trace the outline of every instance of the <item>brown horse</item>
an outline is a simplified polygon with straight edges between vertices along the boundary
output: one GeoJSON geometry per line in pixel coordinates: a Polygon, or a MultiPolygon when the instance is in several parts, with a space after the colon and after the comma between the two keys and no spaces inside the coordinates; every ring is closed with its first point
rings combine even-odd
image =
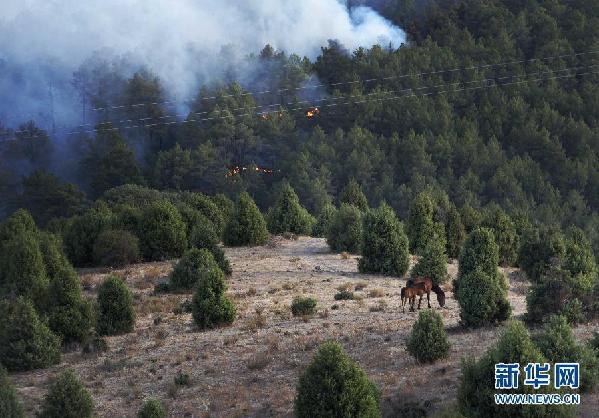
{"type": "Polygon", "coordinates": [[[421,282],[422,283],[416,283],[411,286],[406,286],[401,289],[401,299],[402,309],[405,314],[405,304],[409,299],[410,305],[410,311],[414,311],[415,300],[418,295],[419,297],[418,310],[420,307],[423,295],[426,294],[427,296],[429,309],[430,307],[430,290],[427,291],[425,284],[421,282]]]}
{"type": "MultiPolygon", "coordinates": [[[[417,277],[415,278],[411,278],[407,280],[406,285],[407,287],[411,287],[418,283],[424,283],[426,291],[430,293],[431,290],[436,294],[438,303],[439,303],[440,307],[444,307],[445,303],[445,294],[443,290],[438,285],[433,283],[432,279],[428,277],[417,277]]],[[[430,301],[428,307],[431,308],[430,301]]]]}

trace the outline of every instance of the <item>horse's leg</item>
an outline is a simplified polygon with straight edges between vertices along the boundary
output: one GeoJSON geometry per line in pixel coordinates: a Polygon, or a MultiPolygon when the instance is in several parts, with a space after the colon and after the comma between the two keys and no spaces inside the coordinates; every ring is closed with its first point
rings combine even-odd
{"type": "Polygon", "coordinates": [[[402,297],[401,300],[402,312],[405,313],[405,298],[402,297]]]}
{"type": "Polygon", "coordinates": [[[427,292],[427,298],[428,306],[429,310],[431,308],[430,301],[430,291],[427,292]]]}
{"type": "Polygon", "coordinates": [[[418,310],[420,310],[422,298],[423,296],[423,294],[420,294],[418,306],[418,310]]]}

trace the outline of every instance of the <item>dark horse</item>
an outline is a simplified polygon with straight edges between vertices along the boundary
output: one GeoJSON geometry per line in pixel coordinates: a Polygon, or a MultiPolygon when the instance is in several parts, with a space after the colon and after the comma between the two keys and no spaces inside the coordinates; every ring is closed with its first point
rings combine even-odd
{"type": "MultiPolygon", "coordinates": [[[[406,284],[406,288],[411,288],[421,284],[424,286],[424,290],[427,295],[428,308],[431,308],[430,303],[430,293],[431,291],[435,293],[437,297],[438,304],[443,308],[445,304],[445,294],[443,290],[438,285],[433,283],[432,279],[428,277],[417,277],[408,279],[406,284]]],[[[423,295],[419,295],[420,297],[418,309],[420,308],[420,303],[423,295]]]]}
{"type": "Polygon", "coordinates": [[[414,311],[415,300],[417,296],[421,296],[420,297],[418,305],[419,310],[423,294],[427,294],[428,304],[430,308],[430,290],[427,291],[426,287],[424,283],[420,282],[421,283],[416,283],[411,286],[406,286],[401,289],[401,299],[402,309],[405,313],[405,304],[408,300],[410,304],[410,311],[414,311]]]}

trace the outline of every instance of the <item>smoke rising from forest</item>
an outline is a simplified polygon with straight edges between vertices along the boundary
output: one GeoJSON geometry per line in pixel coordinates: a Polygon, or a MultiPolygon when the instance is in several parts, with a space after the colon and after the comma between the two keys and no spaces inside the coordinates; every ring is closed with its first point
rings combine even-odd
{"type": "Polygon", "coordinates": [[[164,0],[4,0],[0,22],[0,121],[13,128],[25,120],[33,119],[43,127],[49,128],[53,119],[58,125],[80,122],[77,93],[71,85],[72,74],[87,60],[105,60],[119,63],[118,68],[128,76],[143,66],[160,77],[169,95],[179,98],[192,98],[200,85],[220,77],[231,55],[242,56],[259,51],[267,42],[279,50],[315,58],[329,39],[337,39],[350,51],[360,46],[369,47],[375,44],[398,46],[404,41],[404,33],[370,8],[361,6],[349,10],[341,0],[220,0],[180,0],[175,2],[164,0]],[[223,55],[223,46],[229,53],[223,55]]]}

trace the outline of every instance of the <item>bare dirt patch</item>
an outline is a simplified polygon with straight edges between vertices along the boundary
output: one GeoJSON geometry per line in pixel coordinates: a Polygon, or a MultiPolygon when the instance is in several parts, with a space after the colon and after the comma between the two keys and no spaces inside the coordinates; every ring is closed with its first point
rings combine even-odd
{"type": "MultiPolygon", "coordinates": [[[[49,379],[65,368],[73,368],[93,394],[98,417],[133,417],[146,397],[161,398],[172,417],[247,417],[292,416],[293,400],[298,377],[320,343],[328,339],[337,339],[383,391],[383,408],[385,416],[394,416],[406,402],[431,412],[453,401],[456,395],[460,359],[465,356],[480,356],[499,336],[501,326],[468,331],[460,328],[458,306],[447,284],[447,306],[441,310],[432,294],[431,306],[442,314],[452,347],[448,358],[432,365],[420,366],[406,353],[405,342],[417,313],[401,312],[399,293],[405,279],[361,274],[357,273],[357,256],[331,253],[323,239],[303,237],[293,241],[275,237],[265,247],[225,249],[235,273],[228,279],[229,293],[238,307],[238,318],[232,326],[200,333],[192,325],[191,316],[175,309],[192,295],[153,295],[153,286],[167,278],[173,262],[145,263],[114,271],[98,270],[81,270],[80,275],[88,296],[95,296],[96,288],[106,274],[115,273],[121,275],[133,292],[138,316],[135,331],[126,335],[107,338],[109,351],[98,356],[85,356],[78,352],[66,353],[60,365],[48,369],[12,375],[28,412],[35,413],[46,391],[49,379]],[[318,313],[311,318],[296,318],[291,315],[290,306],[293,298],[300,295],[314,297],[318,302],[318,313]],[[348,288],[360,297],[356,300],[333,300],[339,288],[348,288]],[[174,380],[178,374],[189,374],[189,385],[175,385],[174,380]]],[[[516,269],[501,269],[510,282],[509,298],[517,317],[526,311],[525,296],[528,285],[516,269]]],[[[592,417],[599,398],[596,393],[583,396],[582,416],[592,417]]],[[[574,330],[581,340],[587,340],[599,324],[591,323],[574,330]]],[[[457,262],[448,266],[452,279],[457,272],[457,262]]]]}

